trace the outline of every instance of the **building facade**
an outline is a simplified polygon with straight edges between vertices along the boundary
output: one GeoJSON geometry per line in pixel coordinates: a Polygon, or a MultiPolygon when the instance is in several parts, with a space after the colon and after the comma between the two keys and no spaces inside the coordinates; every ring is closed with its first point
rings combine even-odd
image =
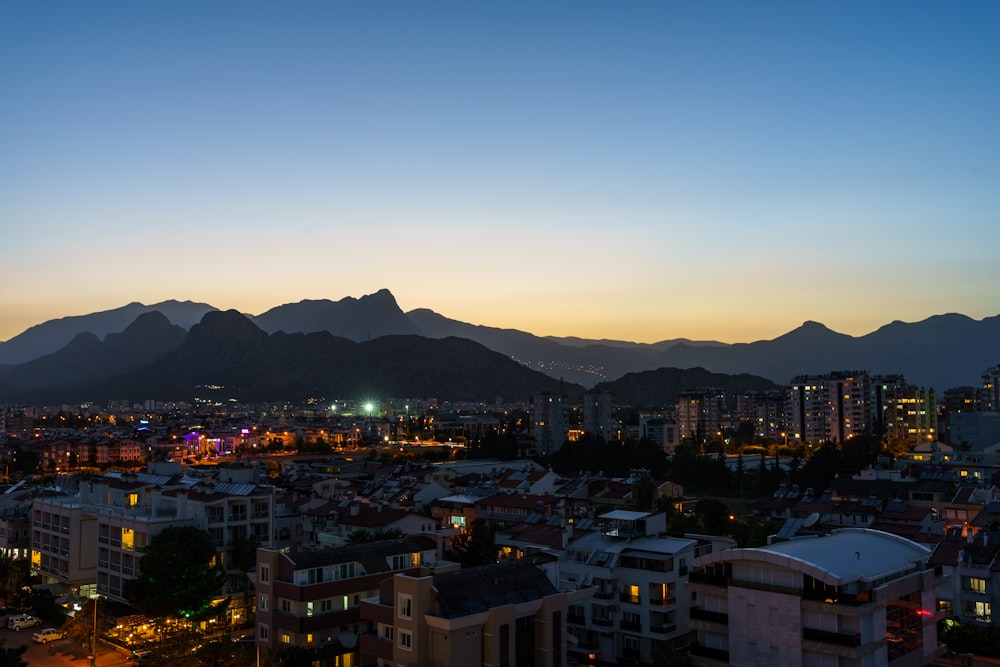
{"type": "Polygon", "coordinates": [[[691,609],[689,624],[698,637],[691,651],[700,664],[777,665],[923,666],[944,650],[937,642],[935,588],[941,582],[940,572],[929,565],[931,549],[901,537],[879,531],[849,528],[821,536],[797,538],[757,548],[734,549],[697,557],[687,586],[698,602],[691,609]]]}

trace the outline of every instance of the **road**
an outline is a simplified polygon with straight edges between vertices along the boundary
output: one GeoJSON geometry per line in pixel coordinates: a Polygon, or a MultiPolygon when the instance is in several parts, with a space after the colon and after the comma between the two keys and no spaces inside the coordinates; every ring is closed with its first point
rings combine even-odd
{"type": "MultiPolygon", "coordinates": [[[[58,640],[44,644],[33,644],[31,637],[40,628],[27,628],[19,631],[0,629],[0,639],[6,640],[4,646],[8,648],[15,647],[23,644],[29,646],[23,658],[32,667],[89,667],[88,657],[89,652],[78,644],[67,639],[58,640]]],[[[116,651],[106,646],[98,646],[97,667],[121,667],[131,664],[124,653],[116,651]]]]}

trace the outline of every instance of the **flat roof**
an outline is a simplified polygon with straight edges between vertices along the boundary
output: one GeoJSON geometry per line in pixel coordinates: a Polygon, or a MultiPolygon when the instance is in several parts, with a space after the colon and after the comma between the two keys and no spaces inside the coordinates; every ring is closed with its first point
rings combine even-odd
{"type": "Polygon", "coordinates": [[[601,519],[634,521],[648,517],[653,515],[651,513],[645,512],[622,510],[615,510],[598,516],[601,519]]]}

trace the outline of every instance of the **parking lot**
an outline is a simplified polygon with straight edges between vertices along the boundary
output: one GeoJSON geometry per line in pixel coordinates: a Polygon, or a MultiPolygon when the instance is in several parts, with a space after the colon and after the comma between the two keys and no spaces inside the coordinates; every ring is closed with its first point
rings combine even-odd
{"type": "MultiPolygon", "coordinates": [[[[23,644],[29,646],[23,658],[32,667],[65,667],[70,664],[76,667],[86,667],[89,663],[88,659],[89,651],[69,639],[60,639],[44,644],[35,644],[32,640],[32,635],[40,629],[51,626],[43,625],[16,631],[5,628],[0,629],[0,638],[5,639],[5,646],[9,648],[16,647],[23,644]]],[[[97,667],[112,667],[130,665],[127,654],[99,645],[97,653],[97,667]]]]}

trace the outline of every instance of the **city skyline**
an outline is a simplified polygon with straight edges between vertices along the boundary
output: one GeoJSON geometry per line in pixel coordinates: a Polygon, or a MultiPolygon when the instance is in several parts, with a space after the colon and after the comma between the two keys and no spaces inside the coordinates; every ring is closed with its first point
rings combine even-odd
{"type": "Polygon", "coordinates": [[[46,320],[116,308],[134,301],[192,300],[251,314],[305,299],[360,297],[388,287],[404,311],[425,307],[459,321],[549,335],[653,342],[677,337],[734,343],[773,339],[810,319],[857,337],[895,320],[914,322],[953,311],[979,320],[1000,313],[1000,281],[995,279],[1000,171],[1000,44],[994,39],[1000,8],[996,3],[858,2],[806,6],[795,3],[501,5],[300,3],[290,7],[260,3],[148,4],[7,3],[0,11],[0,86],[0,217],[5,261],[0,272],[0,342],[46,320]]]}

